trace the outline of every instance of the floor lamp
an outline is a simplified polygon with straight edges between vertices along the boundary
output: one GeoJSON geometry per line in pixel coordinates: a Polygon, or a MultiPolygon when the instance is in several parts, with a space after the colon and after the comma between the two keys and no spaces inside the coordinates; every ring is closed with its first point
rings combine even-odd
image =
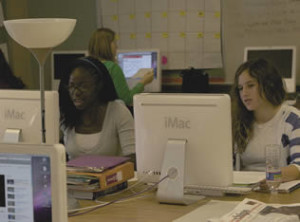
{"type": "Polygon", "coordinates": [[[72,32],[74,28],[76,23],[76,19],[58,18],[34,18],[32,19],[26,19],[8,20],[4,21],[4,25],[9,35],[18,43],[29,50],[33,55],[37,61],[39,65],[40,89],[41,115],[41,123],[42,139],[42,143],[46,143],[45,114],[45,106],[44,83],[44,65],[47,57],[53,48],[57,46],[63,42],[69,37],[72,32]]]}

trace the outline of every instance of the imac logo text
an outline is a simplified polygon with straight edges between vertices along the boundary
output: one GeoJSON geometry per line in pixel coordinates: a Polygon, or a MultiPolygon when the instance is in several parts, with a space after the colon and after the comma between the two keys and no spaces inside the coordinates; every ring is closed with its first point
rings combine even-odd
{"type": "Polygon", "coordinates": [[[5,119],[20,120],[24,120],[25,118],[25,112],[23,112],[17,111],[13,109],[9,110],[11,109],[6,109],[4,115],[5,119]]]}
{"type": "Polygon", "coordinates": [[[179,119],[178,117],[166,117],[164,118],[165,120],[165,128],[186,129],[191,129],[191,124],[190,120],[179,119]]]}

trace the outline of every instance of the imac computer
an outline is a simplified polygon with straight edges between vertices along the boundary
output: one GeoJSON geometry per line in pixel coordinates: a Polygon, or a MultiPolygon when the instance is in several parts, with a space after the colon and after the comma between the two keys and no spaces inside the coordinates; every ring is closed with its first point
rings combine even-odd
{"type": "Polygon", "coordinates": [[[0,214],[1,222],[12,222],[10,221],[27,222],[39,221],[48,222],[67,222],[67,205],[66,182],[66,174],[65,149],[63,145],[59,144],[52,145],[46,144],[12,144],[0,143],[0,214]]]}
{"type": "MultiPolygon", "coordinates": [[[[16,143],[21,142],[37,144],[42,142],[41,112],[40,106],[40,91],[36,90],[0,90],[0,142],[5,142],[16,143]]],[[[59,143],[59,116],[58,93],[57,91],[45,91],[45,116],[46,144],[52,144],[59,143]]]]}
{"type": "Polygon", "coordinates": [[[161,92],[161,65],[160,50],[156,49],[141,49],[139,50],[117,50],[117,59],[118,63],[123,71],[129,87],[132,88],[140,79],[144,74],[150,70],[153,70],[154,74],[154,79],[150,84],[146,85],[144,91],[147,92],[161,92]]]}
{"type": "Polygon", "coordinates": [[[51,59],[52,79],[52,90],[58,90],[59,84],[61,78],[64,74],[66,70],[73,61],[78,58],[83,57],[88,55],[88,52],[86,51],[82,51],[78,50],[80,51],[53,51],[51,55],[51,59]]]}
{"type": "Polygon", "coordinates": [[[266,47],[262,46],[260,47],[247,47],[245,48],[244,57],[244,61],[246,61],[252,59],[260,58],[264,58],[268,60],[274,64],[280,72],[283,77],[285,84],[286,90],[288,93],[292,93],[296,92],[296,47],[294,46],[272,46],[266,47]]]}
{"type": "Polygon", "coordinates": [[[148,183],[156,183],[167,174],[171,177],[162,182],[158,185],[163,187],[160,193],[160,186],[157,194],[160,202],[167,202],[185,204],[185,199],[184,190],[197,186],[202,187],[212,186],[215,187],[227,187],[232,185],[233,181],[232,147],[231,118],[231,104],[229,95],[223,94],[175,94],[153,93],[143,93],[134,96],[135,130],[137,169],[137,175],[139,179],[148,183]]]}

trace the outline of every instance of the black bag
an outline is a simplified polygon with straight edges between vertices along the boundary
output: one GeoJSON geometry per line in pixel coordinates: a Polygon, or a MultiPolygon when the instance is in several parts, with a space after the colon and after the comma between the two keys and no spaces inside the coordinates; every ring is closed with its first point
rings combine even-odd
{"type": "Polygon", "coordinates": [[[185,93],[208,93],[209,91],[209,77],[207,73],[204,70],[191,68],[190,69],[184,70],[181,72],[182,82],[182,92],[185,93]]]}

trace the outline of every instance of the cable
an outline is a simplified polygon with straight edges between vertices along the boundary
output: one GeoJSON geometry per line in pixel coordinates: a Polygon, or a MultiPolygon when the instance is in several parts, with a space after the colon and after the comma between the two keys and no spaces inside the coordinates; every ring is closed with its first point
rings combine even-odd
{"type": "Polygon", "coordinates": [[[161,179],[157,182],[141,191],[130,195],[126,197],[121,198],[104,203],[103,204],[90,207],[83,208],[79,209],[72,210],[70,211],[75,211],[89,209],[83,212],[73,213],[69,213],[69,217],[73,216],[77,216],[85,214],[93,211],[102,207],[110,205],[114,203],[126,200],[141,194],[151,190],[157,186],[160,183],[164,180],[170,176],[167,175],[161,179]]]}
{"type": "Polygon", "coordinates": [[[82,215],[93,211],[97,209],[101,208],[105,206],[111,205],[111,204],[126,200],[130,199],[131,198],[141,194],[149,191],[156,187],[157,185],[169,177],[169,175],[166,175],[166,176],[162,178],[157,182],[141,191],[130,195],[126,197],[122,197],[112,201],[103,203],[103,204],[90,207],[82,208],[69,211],[68,217],[69,215],[69,217],[82,215]],[[86,211],[81,212],[77,212],[71,213],[74,211],[79,211],[80,209],[80,211],[84,210],[86,211]]]}
{"type": "MultiPolygon", "coordinates": [[[[148,171],[147,174],[139,179],[138,182],[135,183],[125,189],[119,191],[114,193],[108,194],[105,196],[110,196],[119,195],[127,191],[129,191],[133,193],[137,193],[131,189],[141,184],[144,184],[144,182],[152,173],[153,175],[153,171],[148,171]]],[[[93,202],[100,203],[99,205],[95,205],[88,207],[73,209],[72,210],[68,210],[68,213],[71,213],[80,211],[88,209],[93,208],[96,206],[100,206],[107,203],[108,202],[98,201],[97,199],[93,202]]]]}

